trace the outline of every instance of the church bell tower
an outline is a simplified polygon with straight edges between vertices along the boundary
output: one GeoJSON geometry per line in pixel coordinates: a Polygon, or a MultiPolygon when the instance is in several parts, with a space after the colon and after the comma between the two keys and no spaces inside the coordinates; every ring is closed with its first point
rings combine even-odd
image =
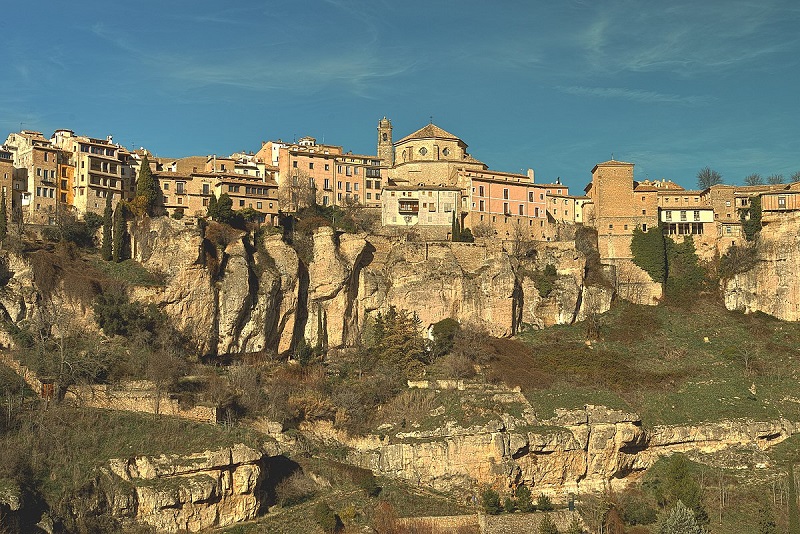
{"type": "Polygon", "coordinates": [[[385,117],[379,121],[378,132],[377,155],[381,162],[382,166],[390,167],[394,165],[394,150],[392,138],[392,126],[391,121],[385,117]]]}

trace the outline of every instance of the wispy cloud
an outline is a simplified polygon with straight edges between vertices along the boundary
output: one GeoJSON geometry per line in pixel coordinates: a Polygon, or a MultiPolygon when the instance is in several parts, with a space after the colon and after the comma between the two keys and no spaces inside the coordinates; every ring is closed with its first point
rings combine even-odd
{"type": "Polygon", "coordinates": [[[696,105],[706,103],[712,100],[708,97],[704,96],[687,96],[624,88],[606,87],[562,86],[557,86],[558,90],[572,95],[602,98],[614,98],[646,103],[672,103],[696,105]]]}
{"type": "Polygon", "coordinates": [[[598,4],[597,11],[583,32],[576,32],[575,45],[582,51],[588,67],[596,71],[619,72],[669,71],[684,75],[700,72],[725,70],[796,46],[800,39],[795,32],[779,31],[775,29],[793,20],[800,21],[800,14],[796,8],[778,0],[755,3],[744,0],[725,2],[685,2],[671,3],[668,7],[642,6],[623,1],[598,4]]]}

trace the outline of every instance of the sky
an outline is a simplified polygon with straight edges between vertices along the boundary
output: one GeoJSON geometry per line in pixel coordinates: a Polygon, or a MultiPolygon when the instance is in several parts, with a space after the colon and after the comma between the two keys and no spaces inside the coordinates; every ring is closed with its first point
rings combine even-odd
{"type": "Polygon", "coordinates": [[[24,127],[49,135],[59,127],[94,137],[114,136],[114,141],[130,148],[144,146],[157,156],[174,157],[256,151],[268,140],[292,141],[306,135],[360,154],[376,154],[378,119],[391,118],[395,141],[431,122],[466,141],[470,153],[496,171],[521,172],[533,167],[538,183],[560,179],[576,194],[590,181],[592,166],[612,158],[635,163],[636,180],[667,178],[692,189],[699,169],[708,166],[720,173],[726,183],[740,183],[750,173],[793,175],[800,167],[800,4],[792,0],[657,1],[639,0],[482,1],[464,0],[335,0],[306,2],[173,0],[45,2],[34,4],[15,2],[5,5],[0,23],[0,137],[24,127]]]}

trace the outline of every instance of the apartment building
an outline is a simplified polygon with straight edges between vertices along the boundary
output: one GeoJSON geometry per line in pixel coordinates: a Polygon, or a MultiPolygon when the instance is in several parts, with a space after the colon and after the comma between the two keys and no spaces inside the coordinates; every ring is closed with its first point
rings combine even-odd
{"type": "Polygon", "coordinates": [[[10,219],[14,204],[13,184],[14,174],[13,155],[12,151],[7,149],[3,146],[0,146],[0,190],[5,197],[6,205],[6,214],[7,220],[10,219]]]}
{"type": "Polygon", "coordinates": [[[55,224],[59,197],[57,175],[61,153],[39,132],[24,130],[10,134],[6,140],[5,145],[12,154],[15,169],[13,178],[15,191],[19,191],[19,202],[15,209],[25,222],[36,224],[55,224]]]}
{"type": "MultiPolygon", "coordinates": [[[[78,214],[85,215],[88,211],[102,216],[106,203],[106,197],[111,196],[112,208],[121,199],[130,198],[130,194],[133,172],[126,157],[127,151],[122,151],[120,146],[114,143],[110,136],[105,139],[100,139],[76,135],[70,130],[57,130],[52,137],[53,145],[57,147],[64,153],[65,159],[64,165],[73,168],[71,173],[72,205],[78,214]]],[[[67,181],[60,184],[62,192],[68,188],[70,180],[69,172],[62,167],[62,180],[67,181]]],[[[65,201],[70,195],[64,194],[65,201]]]]}
{"type": "Polygon", "coordinates": [[[452,228],[453,218],[459,207],[461,192],[460,188],[453,186],[417,186],[406,185],[402,186],[387,186],[383,188],[382,215],[381,221],[384,226],[415,227],[441,227],[447,230],[452,228]]]}

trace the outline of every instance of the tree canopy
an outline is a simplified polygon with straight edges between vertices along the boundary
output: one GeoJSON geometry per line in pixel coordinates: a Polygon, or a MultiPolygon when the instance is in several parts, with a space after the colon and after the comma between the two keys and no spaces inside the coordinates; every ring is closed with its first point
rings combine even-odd
{"type": "Polygon", "coordinates": [[[706,189],[714,185],[719,185],[723,182],[721,174],[716,171],[709,168],[710,167],[705,167],[699,171],[697,175],[697,179],[698,187],[702,190],[706,189]]]}
{"type": "Polygon", "coordinates": [[[763,179],[760,174],[754,173],[745,177],[744,182],[745,186],[752,186],[761,185],[764,183],[763,179]]]}
{"type": "Polygon", "coordinates": [[[136,185],[136,196],[133,203],[134,211],[139,215],[152,215],[156,207],[159,197],[161,193],[152,175],[148,158],[146,154],[142,158],[136,185]]]}

